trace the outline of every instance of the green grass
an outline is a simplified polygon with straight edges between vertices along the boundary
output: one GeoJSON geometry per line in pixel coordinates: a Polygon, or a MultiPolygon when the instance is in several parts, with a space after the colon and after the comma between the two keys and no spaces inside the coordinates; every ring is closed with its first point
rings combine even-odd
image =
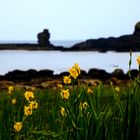
{"type": "MultiPolygon", "coordinates": [[[[24,115],[24,107],[27,103],[24,94],[25,90],[14,90],[11,96],[8,95],[8,91],[1,91],[0,94],[0,139],[4,140],[21,139],[29,140],[32,139],[39,139],[43,140],[47,139],[52,140],[56,139],[57,140],[82,140],[80,139],[89,140],[89,139],[96,140],[116,140],[133,139],[138,140],[140,137],[140,89],[139,85],[135,80],[129,86],[121,87],[119,92],[115,91],[115,87],[111,84],[107,86],[101,83],[95,87],[89,87],[93,89],[93,93],[87,93],[88,86],[78,85],[73,85],[73,88],[70,88],[70,95],[68,100],[62,99],[59,88],[55,90],[51,89],[36,89],[34,92],[35,99],[38,103],[38,110],[33,110],[33,114],[31,116],[27,116],[23,123],[23,129],[18,133],[13,129],[14,122],[23,121],[24,115]],[[66,115],[62,116],[60,112],[61,107],[65,107],[66,115]],[[11,104],[11,98],[16,98],[17,102],[15,105],[11,104]],[[88,104],[85,108],[81,105],[85,102],[88,104]]],[[[70,87],[66,85],[65,88],[69,88],[70,87]]]]}

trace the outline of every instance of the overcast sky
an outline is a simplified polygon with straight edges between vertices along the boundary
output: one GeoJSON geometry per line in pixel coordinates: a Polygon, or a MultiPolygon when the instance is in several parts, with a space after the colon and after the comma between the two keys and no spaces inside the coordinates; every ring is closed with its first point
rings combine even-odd
{"type": "Polygon", "coordinates": [[[126,34],[130,34],[133,33],[135,23],[140,21],[140,0],[0,0],[0,40],[36,40],[36,36],[38,32],[41,32],[44,28],[48,28],[51,34],[51,40],[83,40],[91,38],[107,37],[112,36],[118,36],[126,34]]]}

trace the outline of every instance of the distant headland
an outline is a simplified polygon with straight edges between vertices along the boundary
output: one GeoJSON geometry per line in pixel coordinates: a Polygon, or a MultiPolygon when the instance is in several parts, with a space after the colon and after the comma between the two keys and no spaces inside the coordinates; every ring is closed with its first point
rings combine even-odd
{"type": "Polygon", "coordinates": [[[97,38],[99,39],[89,39],[84,42],[74,44],[74,45],[69,48],[65,48],[64,46],[56,46],[50,43],[50,34],[48,29],[45,29],[41,32],[37,34],[37,38],[38,44],[22,43],[24,44],[18,43],[6,44],[4,43],[0,44],[0,50],[50,50],[69,51],[95,51],[104,52],[108,51],[125,52],[129,52],[130,50],[134,52],[136,52],[140,51],[140,21],[136,23],[136,24],[134,27],[134,32],[131,34],[127,35],[123,35],[119,37],[97,38]]]}

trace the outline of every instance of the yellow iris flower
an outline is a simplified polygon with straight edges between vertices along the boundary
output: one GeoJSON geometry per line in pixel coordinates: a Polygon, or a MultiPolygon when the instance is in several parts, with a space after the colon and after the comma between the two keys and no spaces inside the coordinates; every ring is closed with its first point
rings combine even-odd
{"type": "Polygon", "coordinates": [[[85,102],[82,104],[83,108],[83,109],[87,109],[88,105],[88,104],[89,103],[85,102]]]}
{"type": "Polygon", "coordinates": [[[64,88],[63,87],[63,85],[61,84],[57,84],[57,87],[60,89],[64,88]]]}
{"type": "Polygon", "coordinates": [[[73,67],[69,69],[69,72],[71,76],[75,79],[77,78],[79,74],[78,73],[77,69],[74,67],[73,67]]]}
{"type": "Polygon", "coordinates": [[[34,98],[34,93],[31,91],[26,91],[24,94],[26,99],[27,99],[29,102],[30,98],[34,98]]]}
{"type": "Polygon", "coordinates": [[[73,67],[69,69],[69,72],[71,76],[75,79],[78,77],[81,72],[81,71],[79,66],[76,62],[73,67]]]}
{"type": "Polygon", "coordinates": [[[14,91],[14,86],[9,86],[8,88],[8,92],[11,96],[13,89],[14,91]]]}
{"type": "Polygon", "coordinates": [[[93,91],[91,88],[88,88],[87,90],[87,94],[88,92],[89,94],[94,92],[93,91]]]}
{"type": "Polygon", "coordinates": [[[81,68],[80,70],[79,64],[75,63],[74,66],[78,72],[79,75],[81,72],[81,68]]]}
{"type": "Polygon", "coordinates": [[[118,94],[120,92],[120,88],[119,87],[115,87],[115,90],[118,94]]]}
{"type": "Polygon", "coordinates": [[[81,102],[79,106],[81,110],[83,109],[87,109],[88,105],[88,103],[86,102],[82,103],[81,102]]]}
{"type": "Polygon", "coordinates": [[[11,102],[13,105],[16,104],[16,99],[12,99],[11,102]]]}
{"type": "Polygon", "coordinates": [[[29,105],[30,108],[33,109],[37,109],[38,105],[39,104],[35,101],[31,101],[29,105]]]}
{"type": "Polygon", "coordinates": [[[71,79],[70,76],[64,76],[63,78],[63,82],[66,84],[70,84],[71,83],[71,79]]]}
{"type": "Polygon", "coordinates": [[[24,113],[26,116],[30,116],[32,113],[32,108],[29,106],[24,106],[24,113]]]}
{"type": "Polygon", "coordinates": [[[17,132],[21,131],[22,127],[23,127],[22,122],[15,122],[14,127],[14,128],[17,132]]]}
{"type": "Polygon", "coordinates": [[[61,107],[61,108],[60,112],[62,116],[66,116],[66,112],[64,107],[61,107]]]}
{"type": "Polygon", "coordinates": [[[60,93],[63,99],[68,99],[69,97],[69,89],[65,90],[61,90],[61,93],[60,93]]]}

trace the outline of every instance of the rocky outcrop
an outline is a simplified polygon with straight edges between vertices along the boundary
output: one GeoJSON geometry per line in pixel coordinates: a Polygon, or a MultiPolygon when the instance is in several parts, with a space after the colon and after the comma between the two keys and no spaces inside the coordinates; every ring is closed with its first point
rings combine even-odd
{"type": "Polygon", "coordinates": [[[86,41],[81,43],[76,44],[70,48],[70,50],[75,51],[96,51],[103,52],[110,51],[125,52],[129,52],[130,50],[133,51],[140,51],[140,36],[134,35],[126,35],[116,38],[112,37],[108,38],[92,39],[86,41]]]}
{"type": "Polygon", "coordinates": [[[134,35],[139,36],[140,36],[140,21],[136,23],[135,28],[134,35]]]}
{"type": "Polygon", "coordinates": [[[50,34],[48,29],[44,29],[43,31],[37,34],[37,36],[39,47],[48,47],[52,48],[54,46],[50,43],[49,38],[50,40],[50,34]]]}
{"type": "Polygon", "coordinates": [[[92,78],[104,80],[110,79],[111,78],[111,74],[106,72],[107,71],[99,69],[93,68],[88,71],[88,76],[92,78]]]}
{"type": "Polygon", "coordinates": [[[128,75],[130,75],[132,79],[133,79],[139,75],[139,71],[137,69],[133,69],[130,71],[128,71],[126,75],[130,76],[128,75]]]}
{"type": "Polygon", "coordinates": [[[135,29],[133,34],[129,35],[125,35],[118,37],[114,38],[116,37],[103,38],[95,39],[90,39],[84,42],[83,42],[76,44],[70,48],[70,50],[77,51],[98,51],[103,52],[110,51],[125,52],[125,51],[127,52],[131,50],[134,51],[140,51],[140,22],[139,22],[135,25],[135,29]]]}
{"type": "Polygon", "coordinates": [[[51,70],[43,70],[37,71],[33,69],[29,69],[31,70],[24,71],[20,70],[16,70],[9,72],[3,76],[0,76],[0,80],[5,80],[14,81],[18,82],[16,81],[29,81],[33,79],[39,78],[40,79],[45,77],[49,78],[47,77],[52,78],[54,76],[53,73],[53,71],[51,70]]]}
{"type": "Polygon", "coordinates": [[[128,79],[128,75],[124,73],[122,69],[115,69],[111,74],[112,77],[116,77],[116,78],[121,80],[126,79],[128,79]]]}

